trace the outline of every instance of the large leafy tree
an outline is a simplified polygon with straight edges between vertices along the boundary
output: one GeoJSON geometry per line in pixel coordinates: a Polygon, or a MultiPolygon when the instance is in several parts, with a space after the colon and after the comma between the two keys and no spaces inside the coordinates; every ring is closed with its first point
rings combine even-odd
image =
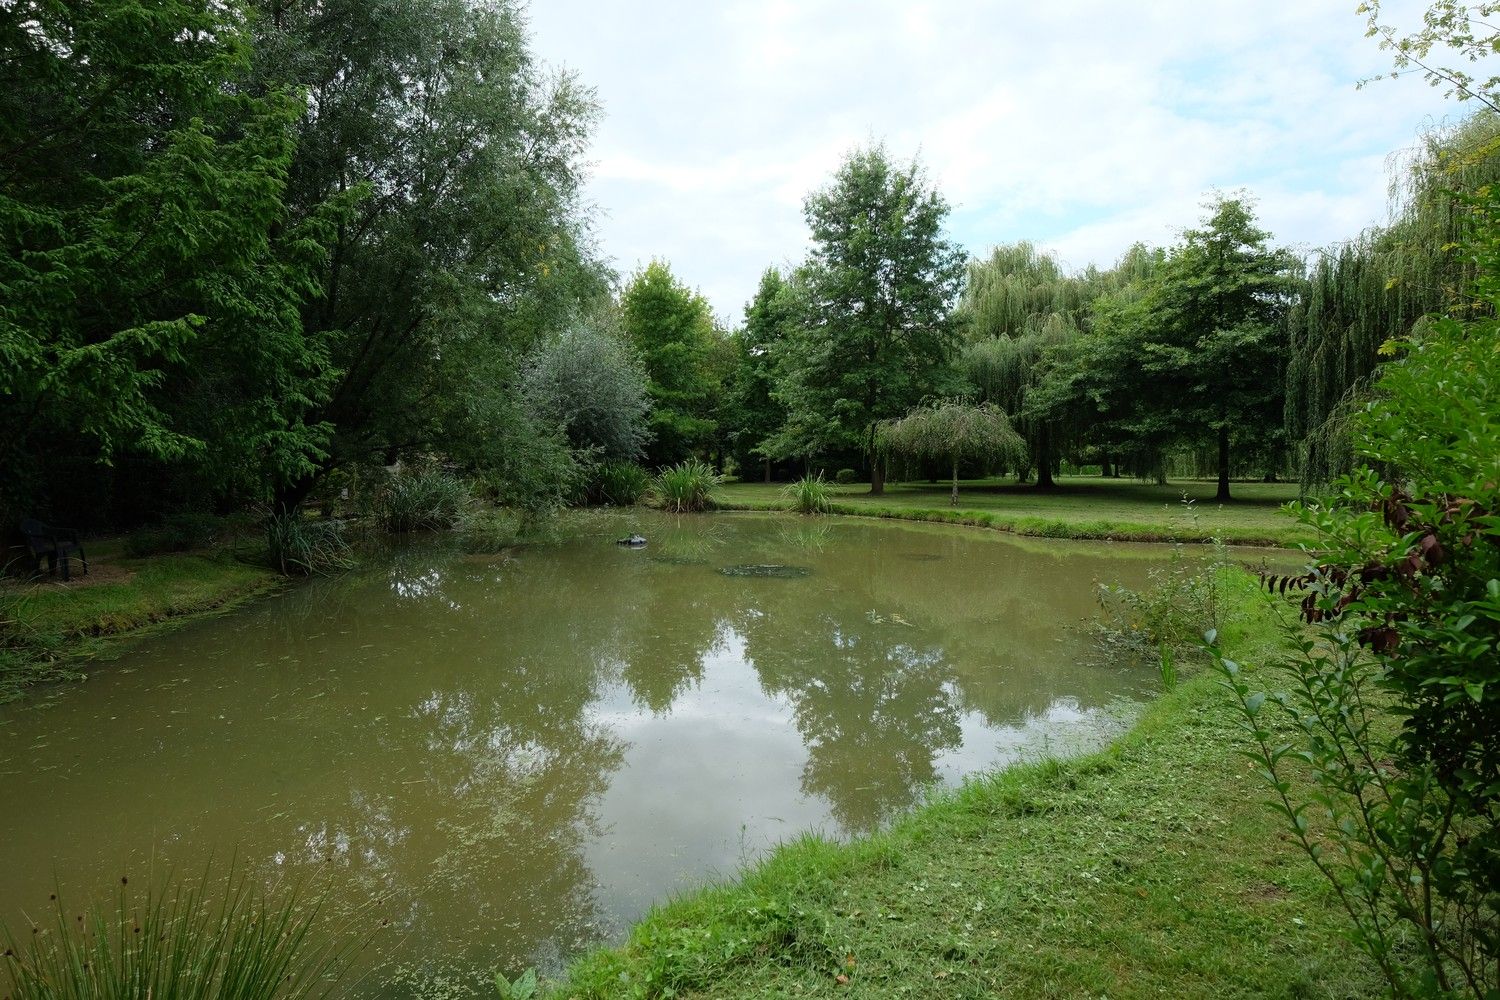
{"type": "Polygon", "coordinates": [[[327,388],[328,358],[301,339],[298,307],[314,290],[308,276],[320,257],[318,215],[289,220],[283,206],[299,104],[280,88],[249,88],[247,33],[237,5],[178,1],[102,0],[86,4],[16,2],[0,14],[0,232],[0,465],[6,469],[5,503],[46,507],[44,464],[69,456],[108,463],[128,452],[195,469],[202,485],[220,490],[230,482],[300,474],[325,451],[328,430],[308,413],[327,388]]]}
{"type": "Polygon", "coordinates": [[[771,448],[782,457],[793,457],[840,451],[866,454],[870,462],[872,494],[883,493],[883,470],[875,449],[875,427],[880,421],[901,415],[923,398],[943,388],[959,341],[950,314],[965,272],[962,251],[944,236],[943,227],[949,208],[916,161],[897,165],[879,145],[851,152],[838,169],[830,185],[809,195],[803,208],[814,247],[804,270],[808,300],[806,318],[785,350],[786,367],[780,395],[788,410],[788,421],[771,448]]]}
{"type": "Polygon", "coordinates": [[[1058,446],[1065,436],[1077,436],[1082,429],[1068,422],[1073,410],[1041,405],[1042,395],[1034,391],[1052,374],[1061,352],[1057,349],[1072,342],[1089,325],[1093,301],[1109,284],[1108,277],[1092,269],[1069,275],[1054,256],[1038,251],[1031,243],[1024,242],[995,248],[987,259],[970,261],[967,280],[956,314],[967,341],[960,367],[979,400],[994,404],[1017,421],[1027,439],[1039,488],[1051,488],[1058,446]]]}
{"type": "Polygon", "coordinates": [[[474,441],[504,439],[478,418],[517,412],[493,399],[513,384],[516,357],[538,337],[604,291],[603,274],[590,260],[586,219],[578,197],[580,159],[597,111],[593,95],[569,76],[544,72],[529,52],[519,5],[507,0],[258,0],[256,68],[265,86],[296,85],[308,93],[290,176],[289,201],[295,219],[338,209],[341,220],[329,240],[327,261],[317,277],[318,297],[301,312],[305,336],[329,356],[339,375],[314,415],[333,429],[330,453],[315,472],[280,484],[278,506],[294,508],[314,486],[318,473],[341,463],[392,459],[413,451],[460,451],[483,457],[474,441]]]}
{"type": "Polygon", "coordinates": [[[1190,230],[1147,279],[1098,304],[1095,331],[1074,346],[1064,380],[1076,398],[1093,405],[1095,419],[1121,450],[1140,455],[1158,454],[1173,443],[1212,448],[1218,480],[1217,500],[1228,500],[1235,447],[1270,454],[1281,444],[1288,311],[1297,261],[1289,252],[1272,248],[1243,199],[1221,198],[1212,203],[1203,227],[1190,230]]]}
{"type": "Polygon", "coordinates": [[[765,447],[786,421],[786,408],[776,396],[782,350],[801,315],[802,306],[795,278],[788,278],[775,268],[768,268],[762,276],[755,295],[746,307],[744,324],[734,337],[736,364],[729,392],[731,403],[731,428],[727,435],[730,450],[742,479],[754,467],[762,464],[766,482],[771,478],[771,460],[765,447]]]}
{"type": "Polygon", "coordinates": [[[655,465],[672,464],[698,453],[710,443],[716,424],[711,417],[716,387],[710,362],[716,333],[708,300],[677,280],[665,262],[653,261],[631,278],[621,298],[622,323],[626,336],[644,365],[652,408],[650,423],[653,440],[647,450],[648,460],[655,465]]]}

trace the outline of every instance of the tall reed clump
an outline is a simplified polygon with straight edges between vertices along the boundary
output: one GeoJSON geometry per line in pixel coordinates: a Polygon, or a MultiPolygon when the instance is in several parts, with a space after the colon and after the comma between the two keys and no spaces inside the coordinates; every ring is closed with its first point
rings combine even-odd
{"type": "Polygon", "coordinates": [[[297,513],[272,514],[266,522],[267,556],[271,565],[284,575],[302,576],[341,571],[353,566],[350,544],[344,534],[344,522],[336,520],[311,521],[297,513]]]}
{"type": "Polygon", "coordinates": [[[711,509],[714,505],[714,492],[723,480],[710,465],[698,459],[689,459],[663,470],[658,476],[653,491],[656,503],[665,510],[675,513],[695,512],[711,509]]]}
{"type": "Polygon", "coordinates": [[[788,498],[794,511],[806,514],[829,513],[832,505],[832,494],[828,484],[820,472],[816,475],[807,475],[781,488],[782,495],[788,498]]]}
{"type": "Polygon", "coordinates": [[[292,895],[277,901],[254,889],[244,877],[231,875],[223,890],[211,889],[207,872],[202,880],[133,893],[123,877],[115,907],[95,907],[84,913],[70,912],[56,896],[49,926],[34,927],[18,941],[15,932],[7,927],[0,962],[8,981],[4,996],[19,1000],[290,1000],[328,995],[353,958],[354,942],[332,936],[327,943],[315,943],[310,935],[319,914],[318,904],[292,895]]]}
{"type": "Polygon", "coordinates": [[[596,470],[588,499],[592,502],[605,505],[623,507],[637,505],[647,494],[651,485],[650,475],[636,463],[615,461],[602,463],[596,470]]]}
{"type": "Polygon", "coordinates": [[[421,530],[449,530],[459,523],[471,504],[471,491],[463,480],[437,469],[401,473],[392,478],[377,500],[376,520],[387,532],[402,533],[421,530]]]}

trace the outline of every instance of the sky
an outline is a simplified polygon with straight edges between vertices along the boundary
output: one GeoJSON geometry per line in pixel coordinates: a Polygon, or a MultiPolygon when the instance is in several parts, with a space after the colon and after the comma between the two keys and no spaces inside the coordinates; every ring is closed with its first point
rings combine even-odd
{"type": "MultiPolygon", "coordinates": [[[[535,55],[595,88],[604,110],[590,154],[586,197],[595,207],[598,246],[623,277],[654,258],[666,259],[679,279],[705,293],[719,316],[736,325],[765,267],[799,262],[808,250],[803,197],[827,184],[846,152],[878,140],[899,160],[917,157],[951,206],[948,234],[973,255],[996,245],[1029,238],[1074,268],[1111,265],[1133,241],[1165,246],[1200,219],[1211,193],[1247,190],[1276,242],[1306,251],[1348,238],[1386,218],[1394,153],[1412,146],[1424,130],[1460,114],[1460,106],[1416,77],[1355,84],[1391,67],[1348,0],[1203,0],[1000,2],[981,0],[532,0],[528,10],[535,55]]],[[[1421,5],[1387,2],[1388,20],[1405,27],[1418,23],[1421,5]]]]}

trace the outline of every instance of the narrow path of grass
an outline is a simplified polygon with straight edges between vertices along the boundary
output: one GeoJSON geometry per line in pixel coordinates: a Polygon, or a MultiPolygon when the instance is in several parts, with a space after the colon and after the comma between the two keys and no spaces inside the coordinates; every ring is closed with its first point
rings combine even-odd
{"type": "MultiPolygon", "coordinates": [[[[782,848],[732,884],[703,890],[662,906],[640,923],[624,946],[582,958],[554,998],[657,997],[1367,997],[1381,992],[1372,965],[1340,936],[1345,922],[1319,877],[1264,806],[1265,789],[1236,749],[1243,742],[1227,697],[1213,676],[1200,672],[1148,707],[1136,728],[1106,751],[1073,760],[1016,767],[972,782],[907,816],[887,832],[842,846],[810,836],[782,848]]],[[[1274,641],[1264,608],[1247,576],[1238,585],[1237,601],[1250,611],[1224,630],[1227,647],[1245,662],[1260,662],[1274,641]]]]}
{"type": "Polygon", "coordinates": [[[76,676],[81,663],[105,649],[104,640],[160,623],[224,609],[275,588],[283,579],[266,567],[241,562],[228,553],[177,553],[134,559],[112,556],[107,545],[87,576],[79,576],[67,584],[51,581],[28,585],[8,584],[0,592],[0,617],[5,627],[4,645],[0,645],[0,702],[12,700],[30,685],[76,676]]]}
{"type": "MultiPolygon", "coordinates": [[[[1299,495],[1296,484],[1237,483],[1232,487],[1236,499],[1227,505],[1214,502],[1215,483],[1195,481],[1160,486],[1128,480],[1077,477],[1060,479],[1055,489],[1047,491],[1000,480],[961,482],[958,508],[951,506],[947,484],[889,483],[884,496],[870,497],[867,485],[833,486],[834,513],[958,523],[1042,537],[1144,541],[1208,541],[1215,536],[1230,544],[1293,546],[1312,537],[1281,511],[1281,506],[1299,495]]],[[[733,483],[720,488],[721,506],[730,509],[785,509],[788,505],[777,484],[733,483]]]]}

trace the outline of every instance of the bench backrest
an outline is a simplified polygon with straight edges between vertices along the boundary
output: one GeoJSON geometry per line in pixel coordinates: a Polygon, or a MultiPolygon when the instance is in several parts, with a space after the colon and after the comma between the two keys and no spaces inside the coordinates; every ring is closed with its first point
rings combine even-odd
{"type": "Polygon", "coordinates": [[[20,530],[25,539],[28,546],[33,552],[48,551],[54,547],[53,532],[51,528],[43,523],[34,519],[25,519],[20,524],[20,530]]]}

